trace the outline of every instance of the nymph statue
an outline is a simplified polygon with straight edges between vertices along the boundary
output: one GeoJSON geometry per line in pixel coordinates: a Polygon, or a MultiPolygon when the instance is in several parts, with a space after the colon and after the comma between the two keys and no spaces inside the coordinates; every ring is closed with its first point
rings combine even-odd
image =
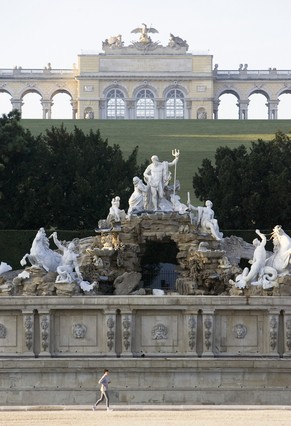
{"type": "Polygon", "coordinates": [[[219,241],[222,239],[223,235],[219,230],[218,222],[214,217],[214,212],[212,208],[213,204],[210,200],[207,200],[204,207],[200,206],[196,207],[192,206],[189,202],[188,207],[189,205],[189,210],[196,211],[198,212],[197,220],[197,224],[198,228],[199,229],[203,232],[210,233],[213,237],[215,239],[219,241]]]}
{"type": "Polygon", "coordinates": [[[130,215],[133,213],[137,213],[139,212],[147,209],[147,192],[148,188],[147,187],[139,177],[135,176],[133,179],[134,190],[128,201],[129,204],[128,215],[130,215]]]}

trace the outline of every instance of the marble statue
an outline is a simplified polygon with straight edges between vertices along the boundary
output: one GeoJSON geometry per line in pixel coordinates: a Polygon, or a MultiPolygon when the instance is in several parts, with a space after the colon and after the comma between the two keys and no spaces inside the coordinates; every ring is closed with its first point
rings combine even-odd
{"type": "Polygon", "coordinates": [[[155,28],[149,27],[145,24],[144,23],[140,25],[142,26],[137,28],[136,28],[131,31],[131,33],[140,33],[140,35],[139,42],[144,44],[151,43],[152,40],[148,34],[149,33],[158,33],[158,32],[155,28]]]}
{"type": "Polygon", "coordinates": [[[113,198],[111,202],[111,206],[109,210],[109,213],[107,217],[107,222],[110,224],[114,224],[114,222],[119,222],[126,217],[125,211],[120,209],[120,198],[121,197],[117,196],[113,198]]]}
{"type": "Polygon", "coordinates": [[[174,35],[170,33],[170,37],[169,41],[168,46],[174,48],[186,47],[186,50],[188,50],[189,46],[187,43],[187,41],[182,39],[182,38],[175,36],[174,35]]]}
{"type": "Polygon", "coordinates": [[[210,233],[213,237],[215,239],[219,241],[222,239],[223,235],[219,230],[218,222],[214,217],[214,212],[212,208],[213,204],[210,200],[207,200],[204,207],[200,206],[196,207],[192,206],[188,201],[188,207],[190,211],[197,211],[198,215],[197,220],[197,225],[199,229],[203,232],[205,232],[210,233]]]}
{"type": "Polygon", "coordinates": [[[57,275],[56,282],[59,283],[71,283],[75,281],[78,282],[84,281],[80,271],[78,263],[78,255],[75,253],[76,247],[73,241],[69,242],[67,246],[63,244],[58,240],[56,231],[52,235],[55,244],[62,253],[60,264],[57,268],[58,277],[57,275]]]}
{"type": "Polygon", "coordinates": [[[12,270],[12,267],[6,263],[4,262],[0,262],[0,275],[10,271],[12,270]]]}
{"type": "Polygon", "coordinates": [[[261,239],[261,241],[256,238],[252,241],[255,248],[253,256],[253,259],[249,261],[251,268],[244,268],[243,272],[236,277],[235,281],[231,280],[229,282],[238,288],[245,288],[249,284],[263,287],[265,289],[273,287],[276,285],[275,281],[277,277],[277,272],[274,268],[266,266],[266,258],[267,254],[265,248],[267,240],[265,235],[258,230],[255,231],[261,239]]]}
{"type": "Polygon", "coordinates": [[[276,225],[273,229],[271,236],[273,241],[273,247],[274,245],[273,253],[266,261],[266,265],[275,268],[280,275],[286,275],[291,273],[291,239],[285,232],[280,225],[276,225]]]}
{"type": "Polygon", "coordinates": [[[253,242],[255,249],[252,262],[251,260],[252,267],[249,269],[245,268],[243,272],[236,277],[234,281],[230,280],[230,283],[239,288],[245,288],[248,284],[261,287],[264,289],[268,289],[279,286],[278,285],[277,277],[283,277],[287,275],[291,275],[291,239],[279,225],[276,225],[273,229],[271,236],[273,243],[273,252],[269,257],[265,251],[266,239],[265,235],[256,230],[256,233],[262,238],[260,243],[256,238],[253,242]]]}
{"type": "Polygon", "coordinates": [[[139,177],[135,176],[133,179],[134,190],[129,199],[128,204],[129,202],[128,215],[130,215],[133,213],[137,213],[139,212],[147,209],[147,187],[139,177]]]}
{"type": "MultiPolygon", "coordinates": [[[[144,172],[144,179],[148,186],[148,209],[156,211],[159,210],[163,210],[163,200],[165,200],[165,190],[171,178],[171,174],[168,169],[171,165],[176,167],[179,157],[179,150],[175,150],[171,152],[175,159],[171,162],[166,161],[160,162],[158,156],[154,155],[151,158],[152,163],[148,166],[144,172]]],[[[174,188],[176,183],[174,182],[174,188]]]]}
{"type": "Polygon", "coordinates": [[[114,48],[119,48],[123,47],[124,43],[122,40],[122,35],[118,34],[120,35],[114,36],[110,36],[109,38],[102,42],[102,47],[103,49],[107,47],[114,48]]]}
{"type": "Polygon", "coordinates": [[[57,253],[49,248],[49,240],[46,235],[44,228],[40,228],[35,237],[31,246],[30,253],[25,254],[23,258],[21,259],[20,264],[23,266],[27,264],[27,260],[31,263],[32,267],[37,268],[42,268],[48,272],[55,272],[61,260],[61,254],[57,253]]]}

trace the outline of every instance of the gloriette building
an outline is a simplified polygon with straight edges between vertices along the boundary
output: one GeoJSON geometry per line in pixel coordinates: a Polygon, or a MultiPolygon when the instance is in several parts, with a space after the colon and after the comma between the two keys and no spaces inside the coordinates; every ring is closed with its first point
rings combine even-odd
{"type": "Polygon", "coordinates": [[[247,65],[241,65],[238,70],[220,70],[217,65],[213,65],[213,56],[207,53],[195,54],[189,53],[187,41],[171,33],[166,47],[156,40],[158,31],[153,28],[149,28],[143,23],[140,28],[132,30],[134,40],[129,45],[125,46],[121,35],[110,37],[102,42],[102,53],[83,53],[78,56],[78,64],[72,69],[54,69],[49,65],[43,69],[23,69],[19,67],[12,69],[0,69],[0,91],[10,94],[12,107],[21,110],[24,96],[29,93],[38,93],[41,97],[43,118],[51,118],[51,112],[54,96],[59,93],[67,93],[71,98],[72,118],[103,119],[215,119],[219,117],[219,109],[220,97],[228,92],[237,98],[238,119],[248,119],[249,98],[252,94],[259,93],[265,96],[269,119],[277,119],[279,98],[282,94],[291,93],[291,71],[271,69],[267,70],[248,70],[247,65]]]}

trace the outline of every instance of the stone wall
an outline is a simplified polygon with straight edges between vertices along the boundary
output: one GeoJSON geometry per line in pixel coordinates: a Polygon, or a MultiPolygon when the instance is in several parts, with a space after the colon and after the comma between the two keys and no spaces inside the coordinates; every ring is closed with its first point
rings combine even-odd
{"type": "Polygon", "coordinates": [[[39,296],[23,297],[0,297],[0,374],[1,380],[0,405],[25,404],[90,404],[95,400],[97,379],[104,368],[110,368],[112,379],[112,404],[144,403],[275,404],[286,404],[290,402],[291,308],[291,299],[280,297],[174,296],[163,297],[147,296],[109,296],[43,297],[39,296]]]}

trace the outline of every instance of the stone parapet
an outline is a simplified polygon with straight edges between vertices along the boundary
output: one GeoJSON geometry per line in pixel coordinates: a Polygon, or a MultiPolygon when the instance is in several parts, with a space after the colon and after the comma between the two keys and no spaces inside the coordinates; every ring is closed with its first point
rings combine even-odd
{"type": "Polygon", "coordinates": [[[220,357],[238,356],[242,358],[259,356],[268,357],[289,357],[291,353],[290,324],[291,300],[281,297],[269,297],[185,296],[174,295],[170,296],[96,296],[56,297],[0,297],[0,357],[33,358],[50,357],[121,357],[192,357],[220,357]]]}
{"type": "Polygon", "coordinates": [[[291,299],[281,297],[189,296],[174,295],[165,297],[157,296],[84,296],[66,297],[54,296],[0,297],[0,374],[1,380],[0,405],[60,405],[65,404],[76,405],[93,404],[98,393],[97,380],[105,367],[111,370],[111,400],[112,404],[240,404],[289,405],[291,394],[291,340],[290,335],[291,299]]]}

